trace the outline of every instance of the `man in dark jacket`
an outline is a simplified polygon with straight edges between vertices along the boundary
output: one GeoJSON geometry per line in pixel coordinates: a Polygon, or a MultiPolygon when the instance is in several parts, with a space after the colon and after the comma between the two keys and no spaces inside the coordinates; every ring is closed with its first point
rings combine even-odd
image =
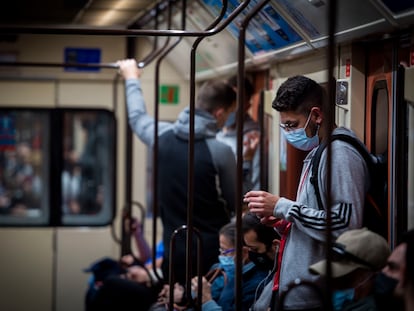
{"type": "MultiPolygon", "coordinates": [[[[236,93],[226,82],[215,80],[205,83],[199,90],[195,105],[194,128],[194,196],[193,225],[201,232],[203,250],[209,250],[204,252],[202,258],[202,271],[204,275],[217,259],[219,246],[218,241],[218,233],[220,228],[230,220],[234,207],[236,176],[236,165],[234,156],[230,147],[216,140],[216,133],[224,124],[229,114],[235,109],[236,101],[236,93]]],[[[190,109],[186,107],[179,115],[178,119],[174,123],[158,122],[159,151],[158,166],[158,194],[160,214],[163,226],[163,237],[165,252],[163,267],[164,278],[168,278],[168,267],[170,263],[170,242],[171,236],[176,229],[187,223],[188,162],[190,109]]],[[[140,81],[140,73],[135,60],[124,60],[118,62],[121,73],[125,80],[128,114],[130,126],[141,141],[151,147],[154,142],[154,133],[155,123],[154,118],[147,114],[140,81]]],[[[185,279],[186,263],[186,239],[183,234],[178,234],[174,251],[173,263],[174,267],[174,280],[183,283],[185,279]]],[[[192,276],[195,275],[196,263],[194,255],[193,266],[192,276]]]]}

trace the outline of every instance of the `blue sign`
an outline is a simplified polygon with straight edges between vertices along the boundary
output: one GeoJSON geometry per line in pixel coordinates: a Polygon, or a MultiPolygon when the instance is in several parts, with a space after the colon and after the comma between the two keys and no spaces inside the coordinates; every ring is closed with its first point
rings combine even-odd
{"type": "MultiPolygon", "coordinates": [[[[64,55],[64,62],[70,64],[81,64],[89,65],[100,64],[101,60],[101,49],[97,48],[65,48],[64,55]]],[[[82,66],[77,67],[65,67],[65,71],[71,71],[96,72],[100,71],[100,67],[82,66]]]]}
{"type": "MultiPolygon", "coordinates": [[[[290,26],[276,11],[271,4],[267,4],[251,21],[246,31],[246,45],[253,54],[257,54],[263,52],[268,52],[277,49],[279,49],[302,40],[302,39],[290,26]]],[[[244,10],[228,27],[228,29],[236,39],[239,37],[239,25],[242,19],[244,19],[246,15],[244,10]]],[[[205,4],[214,16],[217,16],[222,6],[222,0],[203,0],[205,4]]],[[[227,18],[229,15],[239,4],[239,0],[229,0],[228,7],[225,17],[227,18]]],[[[259,1],[257,0],[252,0],[248,7],[250,9],[259,1]]]]}

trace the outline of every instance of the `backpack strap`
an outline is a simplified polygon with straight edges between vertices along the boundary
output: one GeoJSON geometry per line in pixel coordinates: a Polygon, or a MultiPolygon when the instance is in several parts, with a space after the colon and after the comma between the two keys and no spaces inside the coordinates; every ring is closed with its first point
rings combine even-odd
{"type": "MultiPolygon", "coordinates": [[[[312,164],[312,174],[310,178],[310,181],[314,187],[319,209],[323,209],[323,207],[318,181],[318,169],[321,157],[323,150],[327,147],[327,142],[323,141],[319,146],[315,154],[312,159],[311,166],[312,164]]],[[[331,142],[338,139],[348,143],[356,149],[363,157],[368,166],[369,171],[372,172],[372,163],[373,159],[361,141],[349,135],[343,134],[333,134],[331,138],[331,142]]]]}
{"type": "Polygon", "coordinates": [[[311,171],[312,173],[310,179],[311,184],[314,186],[315,194],[315,195],[317,199],[319,209],[322,210],[323,208],[322,200],[321,199],[318,181],[318,169],[320,161],[321,156],[323,151],[327,145],[326,141],[325,141],[320,144],[313,157],[311,161],[311,166],[312,170],[311,171]]]}

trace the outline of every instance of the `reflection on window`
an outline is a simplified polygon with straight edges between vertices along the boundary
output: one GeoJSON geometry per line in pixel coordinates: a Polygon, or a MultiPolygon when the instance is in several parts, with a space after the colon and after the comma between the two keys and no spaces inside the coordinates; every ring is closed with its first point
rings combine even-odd
{"type": "Polygon", "coordinates": [[[64,216],[64,223],[79,224],[82,220],[81,216],[90,216],[85,219],[91,218],[90,215],[97,219],[106,218],[109,223],[111,215],[108,211],[112,210],[113,190],[113,152],[114,148],[113,141],[114,136],[113,131],[114,127],[113,120],[110,114],[103,111],[78,111],[63,114],[63,168],[61,176],[62,198],[62,212],[64,216]]]}
{"type": "Polygon", "coordinates": [[[0,224],[37,224],[46,223],[48,216],[47,208],[48,204],[48,158],[49,152],[48,135],[49,117],[46,111],[5,110],[0,112],[0,224]]]}
{"type": "Polygon", "coordinates": [[[41,109],[2,109],[0,111],[0,226],[19,226],[42,225],[46,226],[75,225],[108,225],[114,217],[115,138],[115,121],[113,113],[105,110],[41,109]]]}

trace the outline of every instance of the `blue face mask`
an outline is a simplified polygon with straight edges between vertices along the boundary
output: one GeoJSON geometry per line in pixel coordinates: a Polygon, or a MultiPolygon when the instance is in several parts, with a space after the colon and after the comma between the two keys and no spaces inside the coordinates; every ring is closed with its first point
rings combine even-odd
{"type": "Polygon", "coordinates": [[[341,290],[334,291],[332,295],[332,300],[334,311],[340,311],[343,307],[346,302],[352,302],[354,298],[355,291],[352,287],[351,289],[341,290]]]}
{"type": "Polygon", "coordinates": [[[312,137],[308,137],[306,134],[305,130],[309,122],[311,114],[309,114],[308,118],[304,127],[305,128],[301,128],[289,131],[283,130],[284,135],[287,141],[293,146],[298,149],[305,151],[309,151],[319,145],[319,136],[318,138],[319,124],[315,135],[312,137]]]}
{"type": "Polygon", "coordinates": [[[228,270],[232,269],[235,265],[234,259],[233,256],[228,256],[220,255],[218,258],[221,266],[224,270],[228,270]]]}
{"type": "Polygon", "coordinates": [[[225,127],[230,127],[234,125],[235,125],[236,121],[236,112],[231,112],[228,117],[225,123],[225,127]]]}

